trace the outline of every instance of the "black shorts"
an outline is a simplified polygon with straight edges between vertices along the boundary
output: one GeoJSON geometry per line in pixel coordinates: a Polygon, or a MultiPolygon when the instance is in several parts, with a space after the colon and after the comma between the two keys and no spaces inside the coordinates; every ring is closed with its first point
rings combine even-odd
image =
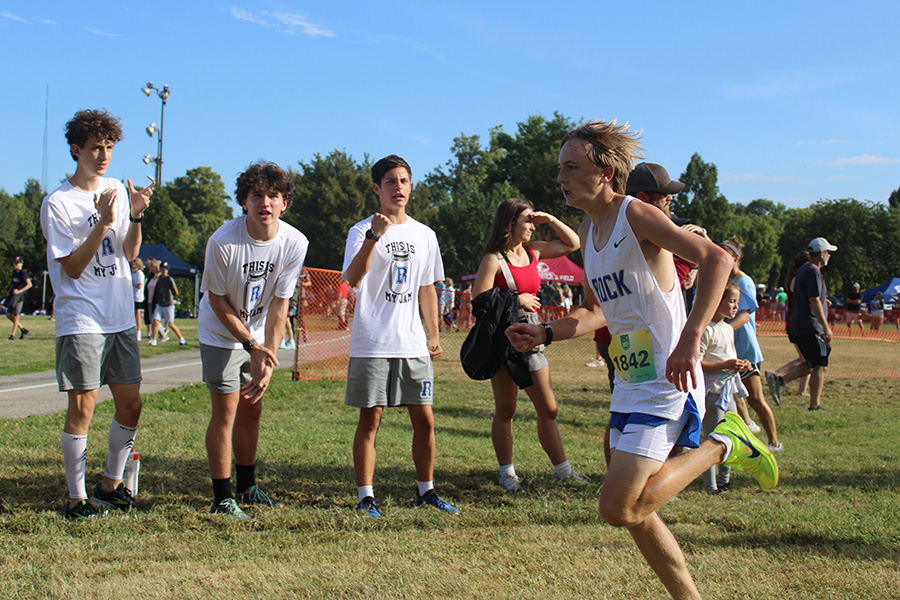
{"type": "Polygon", "coordinates": [[[134,305],[135,310],[144,310],[146,307],[146,302],[144,301],[136,301],[135,300],[134,305]]]}
{"type": "Polygon", "coordinates": [[[828,367],[828,360],[831,350],[830,344],[826,343],[823,337],[816,334],[811,335],[798,335],[792,336],[792,340],[797,346],[808,365],[814,368],[819,366],[828,367]]]}

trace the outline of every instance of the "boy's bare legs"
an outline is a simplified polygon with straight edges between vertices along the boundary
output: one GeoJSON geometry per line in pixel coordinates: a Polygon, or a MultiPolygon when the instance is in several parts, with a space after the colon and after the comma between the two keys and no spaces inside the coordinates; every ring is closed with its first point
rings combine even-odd
{"type": "Polygon", "coordinates": [[[234,442],[235,422],[238,411],[239,399],[239,392],[220,394],[211,392],[211,398],[212,412],[206,435],[206,445],[211,479],[227,479],[231,478],[232,450],[234,442]]]}
{"type": "Polygon", "coordinates": [[[357,487],[372,485],[374,476],[376,453],[376,438],[383,412],[383,407],[376,406],[371,408],[361,408],[358,424],[353,443],[353,456],[357,487]]]}
{"type": "Polygon", "coordinates": [[[436,449],[433,411],[431,405],[408,405],[410,419],[413,429],[412,454],[416,472],[417,481],[424,482],[433,481],[434,464],[436,449]]]}
{"type": "Polygon", "coordinates": [[[697,449],[686,452],[663,462],[629,453],[612,450],[612,459],[600,494],[599,505],[601,515],[610,525],[627,528],[650,566],[657,574],[673,598],[678,600],[700,598],[699,594],[687,568],[684,556],[677,542],[656,512],[708,468],[723,461],[726,449],[724,445],[713,440],[706,440],[697,449]]]}

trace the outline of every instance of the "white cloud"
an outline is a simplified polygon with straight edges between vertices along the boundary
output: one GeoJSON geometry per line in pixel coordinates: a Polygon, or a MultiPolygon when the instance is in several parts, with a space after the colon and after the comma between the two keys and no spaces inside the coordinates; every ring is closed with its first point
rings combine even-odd
{"type": "Polygon", "coordinates": [[[304,34],[313,37],[321,36],[326,37],[335,37],[335,33],[326,27],[321,26],[311,22],[304,16],[293,13],[283,13],[266,11],[264,14],[278,21],[281,25],[285,27],[287,33],[295,33],[298,29],[304,34]]]}
{"type": "Polygon", "coordinates": [[[88,32],[99,36],[110,37],[122,37],[121,34],[111,33],[106,32],[101,30],[89,28],[84,28],[88,32]]]}
{"type": "Polygon", "coordinates": [[[879,155],[863,154],[858,156],[842,158],[826,164],[832,167],[842,168],[866,166],[883,166],[896,164],[900,164],[900,159],[895,159],[884,157],[879,155]]]}
{"type": "Polygon", "coordinates": [[[230,10],[230,14],[237,19],[261,25],[268,25],[266,20],[247,11],[233,6],[230,10]]]}
{"type": "Polygon", "coordinates": [[[335,33],[330,29],[312,22],[304,16],[296,13],[265,11],[261,14],[236,7],[232,7],[229,12],[236,19],[263,26],[276,28],[285,33],[291,34],[300,33],[312,37],[335,37],[335,33]]]}
{"type": "Polygon", "coordinates": [[[0,17],[4,17],[13,20],[24,23],[28,23],[27,20],[12,14],[6,11],[0,12],[0,17]]]}
{"type": "Polygon", "coordinates": [[[443,54],[432,49],[417,41],[406,38],[398,38],[398,41],[406,45],[411,49],[418,52],[428,55],[442,63],[449,64],[451,63],[443,54]]]}

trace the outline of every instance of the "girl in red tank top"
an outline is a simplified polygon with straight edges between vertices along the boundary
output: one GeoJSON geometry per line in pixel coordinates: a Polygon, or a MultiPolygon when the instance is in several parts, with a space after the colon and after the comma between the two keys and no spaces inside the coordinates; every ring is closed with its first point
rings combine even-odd
{"type": "MultiPolygon", "coordinates": [[[[528,322],[538,323],[539,300],[537,294],[541,284],[537,266],[540,259],[563,256],[579,249],[580,243],[577,233],[549,213],[535,212],[531,203],[520,199],[510,198],[501,203],[497,210],[475,281],[473,297],[494,288],[509,289],[500,260],[508,267],[518,294],[518,303],[528,322]],[[538,224],[549,224],[560,238],[552,242],[530,241],[538,224]]],[[[556,419],[557,406],[551,383],[548,362],[542,350],[528,352],[525,356],[534,384],[525,389],[536,410],[538,435],[542,447],[552,461],[555,478],[587,483],[588,479],[574,471],[567,460],[556,419]]],[[[491,380],[495,403],[495,413],[492,425],[492,438],[500,469],[500,484],[510,492],[521,488],[521,482],[514,469],[512,455],[513,445],[512,422],[516,409],[518,389],[505,366],[501,367],[491,380]]]]}

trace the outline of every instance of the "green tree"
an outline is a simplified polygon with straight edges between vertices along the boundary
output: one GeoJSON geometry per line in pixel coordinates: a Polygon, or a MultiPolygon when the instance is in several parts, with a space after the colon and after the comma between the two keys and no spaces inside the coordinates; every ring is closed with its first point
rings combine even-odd
{"type": "Polygon", "coordinates": [[[839,295],[847,294],[853,282],[860,282],[863,290],[872,287],[897,274],[900,266],[896,257],[900,249],[900,217],[882,204],[858,201],[854,199],[822,200],[807,208],[788,211],[785,216],[785,229],[778,247],[783,261],[789,260],[808,245],[809,241],[817,237],[824,237],[839,249],[832,255],[829,265],[823,271],[826,283],[830,290],[839,295]]]}
{"type": "Polygon", "coordinates": [[[889,208],[900,209],[900,188],[896,189],[889,196],[888,201],[889,208]]]}
{"type": "Polygon", "coordinates": [[[445,272],[457,279],[462,275],[478,268],[485,239],[497,205],[506,198],[522,194],[506,180],[490,182],[489,175],[495,168],[495,162],[502,151],[495,148],[488,150],[481,147],[479,135],[455,137],[452,149],[454,158],[428,175],[423,183],[417,187],[416,197],[419,202],[426,200],[430,208],[436,209],[436,214],[427,213],[422,220],[435,230],[440,245],[445,272]]]}
{"type": "MultiPolygon", "coordinates": [[[[518,123],[516,135],[512,136],[498,127],[491,131],[490,151],[496,156],[490,177],[490,184],[507,182],[519,191],[523,197],[534,203],[536,210],[549,212],[573,227],[577,227],[582,218],[581,214],[567,205],[557,182],[557,165],[560,143],[565,134],[575,126],[575,122],[555,111],[552,119],[548,120],[540,115],[530,115],[526,121],[518,123]]],[[[544,234],[551,235],[552,231],[544,234]]]]}
{"type": "Polygon", "coordinates": [[[690,219],[694,223],[705,228],[712,240],[719,241],[728,236],[730,210],[726,198],[720,193],[717,182],[717,168],[715,164],[704,162],[699,154],[694,153],[684,171],[678,179],[686,186],[672,201],[672,210],[677,216],[690,219]]]}
{"type": "Polygon", "coordinates": [[[778,242],[784,229],[783,222],[787,209],[783,204],[764,199],[756,199],[746,205],[738,204],[730,204],[731,213],[728,226],[731,235],[737,235],[745,245],[742,268],[757,283],[776,286],[781,285],[783,280],[782,263],[778,242]]]}
{"type": "Polygon", "coordinates": [[[165,186],[172,202],[179,208],[196,235],[196,243],[187,255],[179,257],[199,268],[204,264],[206,241],[224,222],[233,218],[232,210],[227,202],[228,198],[222,178],[209,167],[197,167],[187,171],[184,176],[177,177],[165,186]]]}
{"type": "Polygon", "coordinates": [[[367,154],[362,163],[358,163],[344,151],[335,150],[326,156],[317,153],[309,163],[299,162],[300,172],[292,172],[294,180],[294,200],[283,219],[303,232],[311,241],[305,264],[311,267],[341,270],[347,234],[352,225],[377,211],[379,206],[372,187],[371,166],[367,154]]]}
{"type": "Polygon", "coordinates": [[[190,226],[187,218],[179,207],[171,200],[168,189],[164,186],[156,189],[152,195],[150,204],[144,214],[144,220],[142,226],[142,235],[144,243],[163,244],[177,256],[182,258],[202,271],[203,263],[191,263],[190,257],[194,255],[194,251],[197,246],[206,243],[206,239],[200,240],[197,230],[190,226]]]}
{"type": "Polygon", "coordinates": [[[721,239],[725,239],[735,234],[744,245],[741,269],[753,279],[755,283],[767,285],[774,284],[778,281],[778,268],[780,264],[780,258],[778,252],[778,245],[779,233],[773,225],[772,219],[767,216],[759,214],[740,214],[732,217],[729,221],[730,234],[721,239]]]}

